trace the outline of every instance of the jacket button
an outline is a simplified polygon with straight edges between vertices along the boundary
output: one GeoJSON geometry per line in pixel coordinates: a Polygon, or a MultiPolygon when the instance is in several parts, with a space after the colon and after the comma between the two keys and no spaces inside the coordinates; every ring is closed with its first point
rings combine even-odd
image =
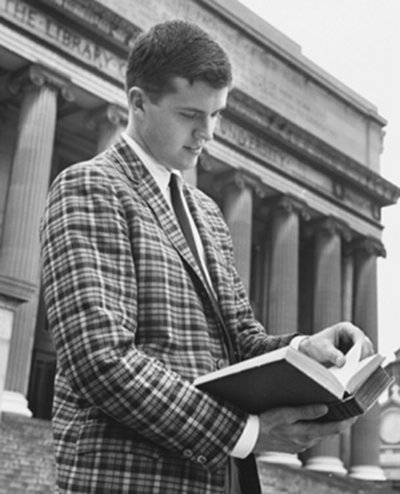
{"type": "Polygon", "coordinates": [[[223,359],[219,359],[217,362],[217,367],[218,369],[222,369],[228,366],[227,362],[223,359]]]}
{"type": "Polygon", "coordinates": [[[187,449],[183,451],[183,456],[188,459],[192,458],[193,456],[193,452],[191,450],[187,449]]]}
{"type": "Polygon", "coordinates": [[[200,454],[197,458],[197,463],[202,464],[200,465],[204,465],[205,464],[207,460],[205,456],[201,455],[200,454]]]}

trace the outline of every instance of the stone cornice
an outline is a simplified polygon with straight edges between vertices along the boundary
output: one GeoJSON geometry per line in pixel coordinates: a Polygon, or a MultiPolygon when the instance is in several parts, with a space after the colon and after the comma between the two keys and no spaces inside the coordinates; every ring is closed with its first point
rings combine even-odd
{"type": "MultiPolygon", "coordinates": [[[[260,182],[260,177],[264,171],[269,175],[273,174],[275,179],[261,180],[264,188],[269,189],[270,196],[273,184],[280,184],[280,176],[299,188],[300,197],[309,192],[315,194],[320,198],[324,198],[339,208],[345,208],[353,213],[361,216],[369,221],[376,223],[380,220],[380,208],[371,197],[361,188],[345,182],[343,178],[332,176],[324,168],[311,165],[307,159],[296,156],[294,152],[289,152],[283,144],[277,143],[262,134],[243,127],[231,119],[224,118],[220,122],[216,134],[217,139],[209,146],[208,151],[219,146],[226,148],[225,152],[220,148],[218,152],[220,159],[224,160],[234,168],[252,176],[260,182]],[[240,162],[235,162],[234,156],[230,150],[241,156],[240,162]],[[256,171],[261,166],[263,170],[256,171]]],[[[311,206],[318,211],[318,200],[311,206]]],[[[289,189],[294,196],[293,190],[297,187],[286,189],[285,194],[289,189]]]]}
{"type": "Polygon", "coordinates": [[[346,156],[270,110],[239,90],[235,88],[230,94],[228,102],[227,117],[231,117],[256,135],[262,135],[264,140],[267,135],[287,149],[289,148],[294,155],[299,155],[307,159],[307,163],[312,164],[319,169],[323,168],[325,172],[338,180],[347,182],[357,189],[362,191],[372,197],[379,206],[394,204],[400,196],[400,189],[370,169],[346,156]]]}

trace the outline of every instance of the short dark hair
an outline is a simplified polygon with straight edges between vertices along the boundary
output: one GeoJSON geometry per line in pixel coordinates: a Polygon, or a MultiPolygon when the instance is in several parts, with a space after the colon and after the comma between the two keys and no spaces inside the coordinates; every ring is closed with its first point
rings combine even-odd
{"type": "Polygon", "coordinates": [[[226,53],[208,34],[197,25],[181,20],[174,20],[161,23],[154,26],[148,31],[139,35],[135,41],[129,55],[126,76],[126,91],[134,86],[138,86],[148,93],[149,97],[156,100],[165,94],[174,90],[170,80],[174,77],[181,77],[187,79],[191,84],[196,81],[202,81],[217,89],[221,89],[230,85],[232,81],[232,71],[230,62],[226,53]]]}

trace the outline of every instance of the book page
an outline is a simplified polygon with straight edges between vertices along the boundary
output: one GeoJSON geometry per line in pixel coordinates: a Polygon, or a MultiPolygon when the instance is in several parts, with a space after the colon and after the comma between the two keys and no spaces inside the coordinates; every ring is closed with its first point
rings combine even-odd
{"type": "Polygon", "coordinates": [[[384,358],[378,354],[374,354],[361,360],[362,348],[362,343],[358,342],[352,347],[346,355],[346,361],[343,367],[333,367],[329,369],[348,392],[354,392],[369,375],[383,362],[384,358]]]}

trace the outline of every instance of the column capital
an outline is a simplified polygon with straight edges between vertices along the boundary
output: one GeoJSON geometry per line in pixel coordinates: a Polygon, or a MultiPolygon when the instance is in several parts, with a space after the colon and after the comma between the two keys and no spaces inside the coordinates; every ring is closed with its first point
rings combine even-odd
{"type": "Polygon", "coordinates": [[[328,217],[318,218],[311,221],[308,226],[308,233],[310,234],[321,233],[329,235],[339,235],[346,241],[351,241],[352,235],[350,228],[347,223],[339,219],[332,216],[326,216],[328,217]]]}
{"type": "Polygon", "coordinates": [[[266,197],[266,192],[264,188],[257,178],[253,177],[238,170],[231,170],[217,176],[214,183],[218,190],[230,185],[235,187],[240,190],[246,188],[250,188],[254,192],[257,197],[262,198],[266,197]]]}
{"type": "Polygon", "coordinates": [[[122,107],[115,104],[107,103],[106,104],[88,113],[85,119],[85,123],[88,129],[93,131],[99,128],[103,124],[108,124],[112,126],[117,127],[125,125],[128,119],[128,114],[126,109],[122,107]]]}
{"type": "Polygon", "coordinates": [[[15,96],[19,95],[27,86],[31,86],[42,87],[46,85],[57,91],[66,102],[71,102],[75,99],[72,88],[72,85],[69,78],[53,69],[39,64],[32,64],[13,73],[9,76],[7,86],[10,93],[15,96]]]}
{"type": "Polygon", "coordinates": [[[373,237],[364,237],[354,241],[350,244],[350,248],[351,252],[363,252],[370,256],[382,257],[386,257],[386,252],[385,248],[383,244],[380,240],[373,237]]]}
{"type": "Polygon", "coordinates": [[[310,210],[308,204],[304,201],[296,197],[289,194],[286,194],[275,197],[268,201],[271,211],[281,211],[287,214],[294,212],[298,214],[306,221],[309,221],[311,217],[310,210]]]}

